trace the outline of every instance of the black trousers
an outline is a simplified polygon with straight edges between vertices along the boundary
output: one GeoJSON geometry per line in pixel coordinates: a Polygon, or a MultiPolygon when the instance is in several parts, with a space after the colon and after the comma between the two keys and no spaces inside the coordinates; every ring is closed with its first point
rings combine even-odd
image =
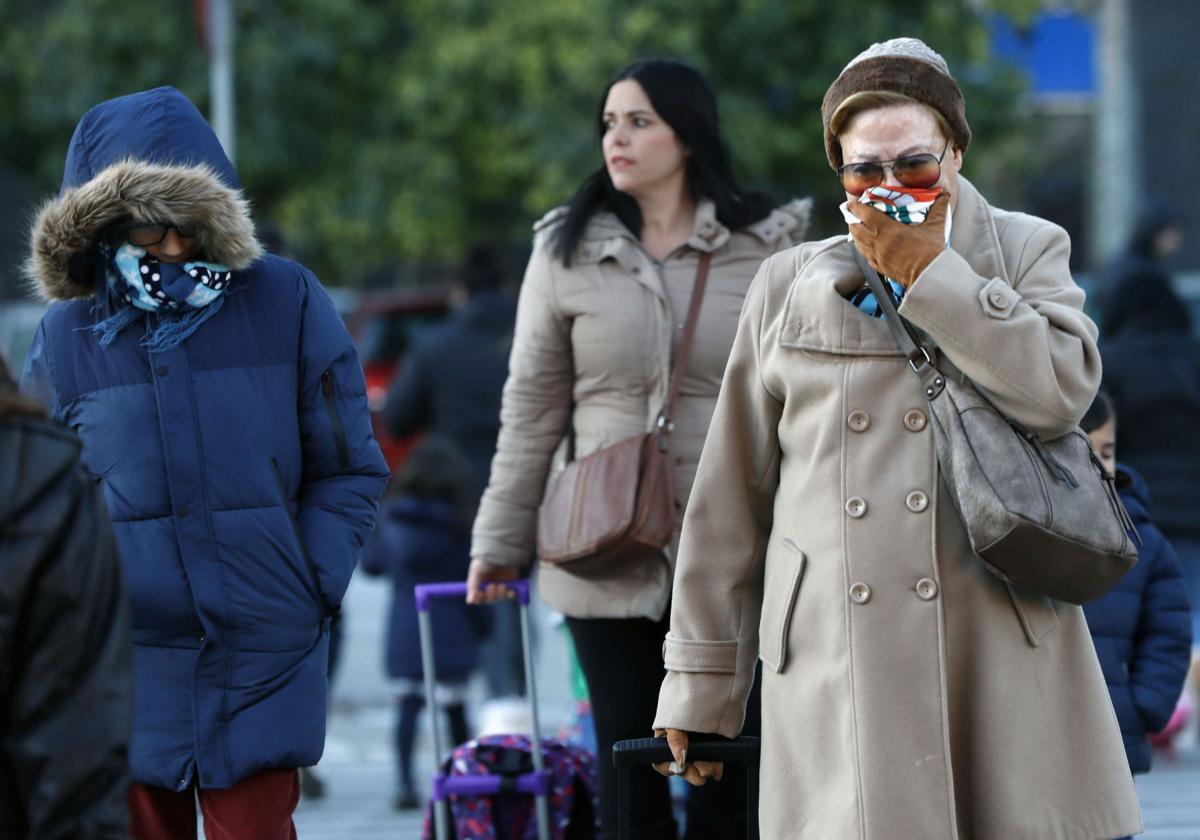
{"type": "MultiPolygon", "coordinates": [[[[616,838],[617,824],[617,781],[611,758],[613,744],[619,740],[650,737],[664,671],[661,650],[670,621],[642,619],[580,619],[566,618],[589,692],[597,737],[601,838],[616,838]]],[[[698,840],[738,838],[744,836],[747,807],[757,808],[757,796],[747,804],[743,769],[732,765],[726,767],[722,781],[689,789],[687,840],[698,840]]],[[[631,824],[635,840],[670,840],[677,836],[666,778],[648,767],[633,769],[631,824]]],[[[758,735],[761,729],[760,678],[756,677],[742,734],[758,735]]]]}

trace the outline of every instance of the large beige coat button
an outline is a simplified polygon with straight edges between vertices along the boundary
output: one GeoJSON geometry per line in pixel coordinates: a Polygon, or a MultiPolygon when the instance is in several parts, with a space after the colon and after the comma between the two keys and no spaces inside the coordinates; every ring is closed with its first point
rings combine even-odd
{"type": "Polygon", "coordinates": [[[990,301],[997,309],[1004,309],[1008,301],[1005,295],[1000,290],[996,290],[991,292],[989,297],[990,301]]]}
{"type": "Polygon", "coordinates": [[[867,412],[860,410],[854,410],[847,416],[847,422],[850,429],[856,432],[864,432],[870,427],[870,417],[867,412]]]}
{"type": "Polygon", "coordinates": [[[848,514],[853,518],[860,518],[864,516],[867,510],[867,505],[864,499],[860,497],[852,497],[846,503],[845,508],[848,514]]]}
{"type": "Polygon", "coordinates": [[[907,495],[906,500],[906,505],[911,511],[919,513],[924,511],[928,506],[928,498],[926,494],[919,490],[914,490],[907,495]]]}
{"type": "Polygon", "coordinates": [[[931,579],[927,578],[923,578],[917,582],[915,589],[916,593],[920,599],[927,601],[934,599],[937,595],[938,591],[937,583],[931,579]]]}
{"type": "Polygon", "coordinates": [[[927,422],[925,414],[921,410],[914,409],[907,412],[904,417],[904,424],[906,429],[913,432],[918,432],[924,429],[927,422]]]}
{"type": "Polygon", "coordinates": [[[868,602],[871,596],[871,591],[869,586],[864,583],[854,583],[849,590],[850,597],[856,604],[864,604],[868,602]]]}

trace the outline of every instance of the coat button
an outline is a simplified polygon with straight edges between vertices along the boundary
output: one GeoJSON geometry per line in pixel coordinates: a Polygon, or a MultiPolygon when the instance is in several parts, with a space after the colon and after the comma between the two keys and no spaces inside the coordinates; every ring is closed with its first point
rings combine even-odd
{"type": "Polygon", "coordinates": [[[156,374],[161,377],[168,375],[168,367],[164,365],[159,365],[156,369],[156,374]]]}
{"type": "Polygon", "coordinates": [[[990,294],[989,299],[993,306],[1002,309],[1006,306],[1007,302],[1006,296],[1000,291],[996,290],[990,294]]]}
{"type": "Polygon", "coordinates": [[[917,596],[921,599],[927,601],[934,599],[937,595],[938,591],[938,586],[936,582],[928,578],[923,578],[916,583],[915,589],[917,596]]]}
{"type": "Polygon", "coordinates": [[[906,429],[913,432],[918,432],[924,429],[927,423],[926,417],[924,413],[916,408],[907,412],[904,416],[904,424],[906,429]]]}
{"type": "Polygon", "coordinates": [[[853,518],[861,518],[866,514],[867,506],[865,500],[860,497],[852,497],[846,503],[845,508],[848,514],[853,518]]]}
{"type": "Polygon", "coordinates": [[[923,512],[928,506],[928,498],[925,493],[919,490],[914,490],[907,495],[906,500],[906,506],[912,511],[918,513],[923,512]]]}
{"type": "Polygon", "coordinates": [[[864,432],[870,427],[870,417],[867,412],[860,410],[854,410],[847,416],[847,423],[850,429],[856,432],[864,432]]]}
{"type": "Polygon", "coordinates": [[[186,506],[182,506],[177,509],[176,515],[181,518],[188,516],[189,510],[186,506]]]}
{"type": "Polygon", "coordinates": [[[852,601],[858,604],[865,604],[870,600],[871,594],[870,587],[864,583],[854,583],[849,590],[849,595],[852,601]]]}

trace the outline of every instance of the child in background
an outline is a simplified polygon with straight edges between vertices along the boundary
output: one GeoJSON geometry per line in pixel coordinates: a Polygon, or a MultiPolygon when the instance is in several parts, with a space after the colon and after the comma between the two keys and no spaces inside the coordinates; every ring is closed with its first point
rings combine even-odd
{"type": "MultiPolygon", "coordinates": [[[[470,511],[464,507],[470,485],[469,467],[456,447],[444,439],[427,436],[410,454],[381,504],[378,526],[365,546],[361,558],[363,570],[370,575],[389,574],[393,583],[387,655],[387,674],[399,682],[396,742],[399,784],[393,805],[400,810],[420,807],[413,778],[413,750],[419,713],[425,704],[422,666],[414,592],[415,584],[465,579],[469,561],[470,511]]],[[[490,610],[467,606],[461,599],[442,599],[431,611],[437,682],[437,702],[447,715],[453,744],[470,739],[464,701],[469,677],[478,664],[479,645],[490,627],[490,610]]]]}
{"type": "Polygon", "coordinates": [[[1139,475],[1115,461],[1116,417],[1110,398],[1102,390],[1080,423],[1105,467],[1116,475],[1117,489],[1141,537],[1137,564],[1107,595],[1083,607],[1120,726],[1131,771],[1136,774],[1150,771],[1151,749],[1147,734],[1161,731],[1172,717],[1187,673],[1192,639],[1190,610],[1178,562],[1170,544],[1150,519],[1148,490],[1139,475]]]}

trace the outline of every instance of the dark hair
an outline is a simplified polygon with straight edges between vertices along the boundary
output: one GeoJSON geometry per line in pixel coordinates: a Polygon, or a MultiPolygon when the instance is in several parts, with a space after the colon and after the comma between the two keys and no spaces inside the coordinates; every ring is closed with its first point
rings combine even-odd
{"type": "Polygon", "coordinates": [[[473,296],[480,293],[496,291],[500,288],[503,278],[500,266],[492,249],[485,245],[476,244],[470,249],[462,267],[460,275],[460,282],[469,295],[473,296]]]}
{"type": "MultiPolygon", "coordinates": [[[[600,100],[596,121],[599,137],[604,135],[603,113],[608,94],[614,84],[626,80],[636,81],[643,89],[658,115],[673,129],[680,143],[689,150],[686,166],[687,183],[694,200],[709,198],[715,205],[717,219],[730,230],[739,230],[767,216],[777,204],[771,196],[761,192],[744,192],[735,182],[729,156],[720,136],[716,96],[707,79],[696,69],[679,61],[667,59],[644,59],[622,68],[608,83],[600,100]]],[[[597,211],[612,211],[631,232],[640,236],[643,220],[636,200],[615,188],[603,162],[598,170],[585,179],[568,203],[566,212],[554,233],[553,252],[565,265],[569,264],[588,222],[597,211]]]]}
{"type": "Polygon", "coordinates": [[[462,520],[460,524],[467,529],[470,525],[467,505],[471,484],[471,473],[469,464],[458,446],[444,437],[432,435],[425,437],[411,450],[399,471],[394,474],[389,486],[388,494],[395,496],[410,496],[426,500],[436,500],[448,503],[454,507],[462,520]]]}
{"type": "Polygon", "coordinates": [[[1116,414],[1114,405],[1110,397],[1104,390],[1097,392],[1095,399],[1080,422],[1080,427],[1084,432],[1089,434],[1114,419],[1116,414]]]}
{"type": "Polygon", "coordinates": [[[1182,211],[1173,201],[1159,197],[1150,197],[1145,200],[1138,214],[1130,236],[1128,251],[1136,255],[1146,258],[1157,258],[1154,248],[1155,243],[1162,232],[1170,228],[1182,228],[1185,222],[1182,211]]]}

